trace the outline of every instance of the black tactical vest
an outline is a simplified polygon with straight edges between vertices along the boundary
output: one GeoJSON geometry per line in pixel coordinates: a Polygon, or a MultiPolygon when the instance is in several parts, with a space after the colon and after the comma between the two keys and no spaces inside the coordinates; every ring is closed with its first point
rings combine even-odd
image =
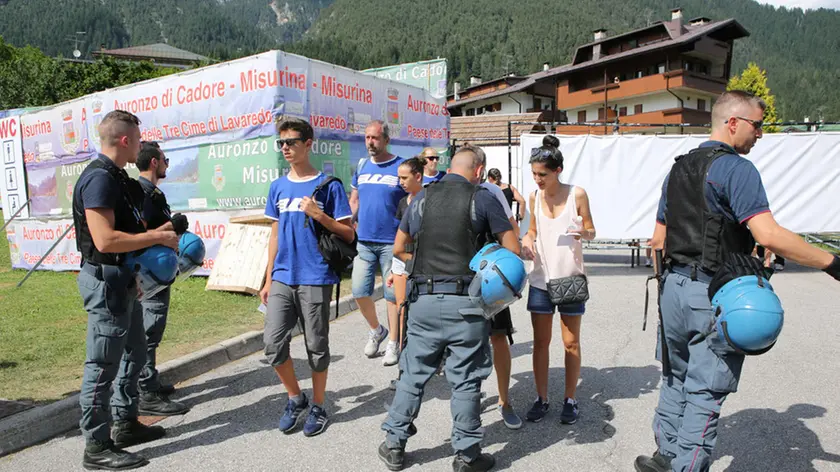
{"type": "Polygon", "coordinates": [[[448,281],[458,277],[472,277],[475,273],[469,269],[469,263],[478,250],[481,236],[474,231],[472,223],[473,199],[476,191],[483,190],[469,182],[456,180],[447,180],[431,183],[425,189],[425,196],[422,203],[421,226],[415,238],[415,249],[412,264],[411,277],[420,280],[448,281]]]}
{"type": "Polygon", "coordinates": [[[711,211],[708,207],[705,195],[706,182],[710,166],[715,160],[731,151],[719,146],[694,149],[685,155],[678,157],[671,170],[666,191],[667,206],[666,223],[665,262],[669,264],[683,264],[710,273],[716,272],[721,265],[726,253],[736,253],[751,254],[755,242],[748,228],[744,225],[711,211]]]}
{"type": "Polygon", "coordinates": [[[145,229],[140,212],[140,206],[134,203],[143,195],[139,182],[129,178],[125,171],[110,163],[103,161],[108,157],[99,157],[91,162],[82,173],[73,192],[73,215],[78,249],[82,256],[83,261],[91,262],[97,264],[118,265],[122,263],[125,254],[109,253],[101,253],[95,246],[87,223],[84,205],[80,192],[79,183],[85,179],[86,175],[95,169],[105,169],[114,180],[119,183],[120,195],[116,202],[114,210],[115,220],[115,230],[133,234],[145,232],[145,229]]]}
{"type": "Polygon", "coordinates": [[[164,193],[156,186],[146,179],[138,180],[142,188],[145,196],[143,205],[144,209],[144,213],[149,219],[146,221],[148,230],[155,229],[163,225],[171,220],[171,211],[164,193]],[[150,212],[148,208],[145,208],[148,203],[153,207],[153,211],[150,212]],[[152,212],[152,216],[148,215],[152,212]]]}

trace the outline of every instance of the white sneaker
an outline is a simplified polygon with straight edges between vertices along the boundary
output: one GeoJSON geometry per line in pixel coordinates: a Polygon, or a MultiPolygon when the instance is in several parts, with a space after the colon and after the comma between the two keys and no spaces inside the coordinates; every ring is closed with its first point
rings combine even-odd
{"type": "Polygon", "coordinates": [[[381,343],[387,338],[389,333],[388,329],[381,325],[380,324],[379,332],[372,330],[369,331],[369,339],[365,346],[364,351],[365,355],[370,358],[374,357],[378,354],[381,343]]]}
{"type": "Polygon", "coordinates": [[[784,265],[777,263],[775,263],[774,266],[774,270],[777,272],[779,272],[784,270],[784,265]]]}
{"type": "Polygon", "coordinates": [[[396,343],[389,342],[386,347],[384,356],[382,360],[383,366],[392,366],[398,363],[399,359],[399,349],[396,343]]]}

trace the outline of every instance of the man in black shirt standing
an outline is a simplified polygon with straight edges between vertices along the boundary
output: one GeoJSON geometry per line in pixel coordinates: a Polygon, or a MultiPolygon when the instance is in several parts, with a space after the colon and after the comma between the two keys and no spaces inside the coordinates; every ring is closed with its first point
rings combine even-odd
{"type": "MultiPolygon", "coordinates": [[[[162,339],[166,325],[170,299],[170,287],[166,287],[158,293],[143,301],[143,321],[147,343],[146,360],[139,378],[140,403],[139,410],[141,414],[164,416],[186,414],[190,409],[179,402],[166,401],[168,396],[175,392],[174,385],[161,385],[156,365],[156,350],[162,339]]],[[[160,180],[166,177],[166,172],[169,166],[169,160],[156,142],[142,142],[136,165],[140,173],[138,180],[144,192],[144,200],[142,210],[143,217],[149,230],[161,228],[174,230],[180,237],[188,228],[187,218],[181,214],[172,215],[165,195],[157,186],[160,180]]]]}

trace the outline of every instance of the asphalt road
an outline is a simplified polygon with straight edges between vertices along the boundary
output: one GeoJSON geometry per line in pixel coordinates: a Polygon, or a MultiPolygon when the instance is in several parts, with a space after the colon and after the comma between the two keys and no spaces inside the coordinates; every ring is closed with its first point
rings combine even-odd
{"type": "MultiPolygon", "coordinates": [[[[325,434],[307,439],[300,431],[286,436],[275,428],[286,401],[285,391],[259,352],[180,385],[178,397],[193,407],[189,414],[159,422],[169,430],[165,439],[132,448],[152,461],[143,471],[385,471],[375,452],[384,435],[379,428],[393,393],[387,388],[397,369],[381,367],[380,359],[367,359],[362,352],[367,333],[361,316],[355,312],[332,323],[330,336],[332,353],[327,406],[331,422],[325,434]]],[[[497,390],[495,372],[484,385],[485,451],[495,454],[498,470],[551,471],[632,471],[634,456],[655,450],[650,425],[658,393],[659,365],[653,358],[656,333],[655,308],[652,304],[647,332],[641,331],[646,268],[630,269],[627,256],[602,251],[587,254],[592,296],[582,326],[583,367],[578,393],[582,413],[578,423],[569,427],[558,422],[563,392],[563,351],[557,322],[551,355],[550,392],[553,403],[549,416],[539,424],[528,423],[519,431],[506,430],[495,407],[497,390]]],[[[724,406],[713,471],[840,471],[840,395],[836,394],[840,368],[840,323],[837,308],[840,304],[840,285],[825,274],[791,265],[772,279],[786,309],[786,322],[780,341],[768,354],[746,360],[739,392],[729,396],[724,406]]],[[[444,376],[431,379],[416,426],[420,432],[409,441],[406,470],[451,471],[449,392],[444,376]]],[[[0,471],[33,472],[80,470],[83,440],[76,432],[0,459],[0,471]]],[[[515,338],[511,392],[516,409],[523,417],[535,396],[531,366],[532,329],[524,301],[513,307],[515,338]]],[[[304,388],[308,393],[311,386],[302,338],[293,341],[292,352],[304,388]]],[[[382,301],[377,306],[384,321],[382,301]]]]}

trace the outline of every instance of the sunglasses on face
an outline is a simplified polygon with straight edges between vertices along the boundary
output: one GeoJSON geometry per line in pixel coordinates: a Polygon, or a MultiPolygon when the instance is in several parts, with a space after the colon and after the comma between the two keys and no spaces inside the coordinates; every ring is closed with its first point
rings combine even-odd
{"type": "Polygon", "coordinates": [[[758,130],[762,128],[763,124],[763,120],[754,120],[738,116],[733,117],[747,122],[751,124],[755,130],[758,130]]]}
{"type": "Polygon", "coordinates": [[[276,142],[278,146],[278,147],[282,147],[285,145],[289,147],[293,147],[297,142],[303,142],[303,138],[289,138],[285,139],[277,139],[276,142]]]}
{"type": "Polygon", "coordinates": [[[426,156],[427,161],[428,160],[432,160],[435,161],[439,160],[439,157],[437,156],[426,156]]]}

